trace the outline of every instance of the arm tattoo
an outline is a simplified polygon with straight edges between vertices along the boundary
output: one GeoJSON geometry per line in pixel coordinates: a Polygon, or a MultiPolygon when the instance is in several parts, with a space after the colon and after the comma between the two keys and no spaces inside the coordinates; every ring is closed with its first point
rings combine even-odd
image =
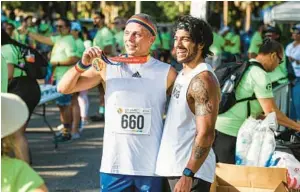
{"type": "Polygon", "coordinates": [[[196,159],[200,159],[209,151],[210,147],[205,147],[197,146],[198,145],[194,146],[194,153],[195,151],[194,158],[196,159]]]}
{"type": "Polygon", "coordinates": [[[195,102],[195,115],[198,116],[202,116],[213,113],[212,112],[212,104],[210,100],[209,101],[209,96],[208,91],[202,79],[197,76],[192,80],[191,84],[191,88],[190,90],[195,102]]]}

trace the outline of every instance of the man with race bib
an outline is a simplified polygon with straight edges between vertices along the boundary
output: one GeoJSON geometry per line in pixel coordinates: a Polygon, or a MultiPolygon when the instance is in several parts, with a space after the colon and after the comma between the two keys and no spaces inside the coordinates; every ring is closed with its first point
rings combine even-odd
{"type": "Polygon", "coordinates": [[[104,143],[100,174],[100,185],[103,192],[110,191],[150,191],[157,192],[161,191],[162,183],[162,178],[155,176],[155,169],[157,156],[162,134],[163,126],[162,115],[163,117],[167,96],[167,92],[172,86],[177,75],[175,69],[168,64],[159,61],[149,56],[150,48],[156,37],[157,33],[155,22],[149,15],[140,13],[132,16],[127,22],[124,34],[124,42],[127,55],[121,57],[107,58],[99,47],[91,47],[84,52],[82,59],[78,62],[76,66],[69,70],[58,85],[58,90],[63,93],[71,93],[76,92],[94,87],[101,83],[105,84],[105,122],[104,143]],[[89,66],[93,63],[93,67],[89,66]]]}

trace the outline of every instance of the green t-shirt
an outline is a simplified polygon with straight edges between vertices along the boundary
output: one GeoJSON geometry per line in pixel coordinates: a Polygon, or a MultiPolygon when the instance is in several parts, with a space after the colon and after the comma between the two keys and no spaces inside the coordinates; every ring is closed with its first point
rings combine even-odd
{"type": "MultiPolygon", "coordinates": [[[[51,55],[50,62],[62,62],[73,56],[77,56],[77,48],[75,40],[72,35],[67,35],[65,36],[52,36],[50,37],[51,39],[54,44],[51,55]]],[[[55,78],[59,80],[72,66],[57,66],[55,69],[55,78]]]]}
{"type": "Polygon", "coordinates": [[[2,155],[1,160],[1,191],[4,192],[29,192],[33,191],[43,185],[44,183],[43,179],[26,163],[20,160],[11,158],[2,155]]]}
{"type": "Polygon", "coordinates": [[[254,32],[256,33],[252,36],[249,49],[248,48],[248,53],[253,53],[258,54],[259,50],[259,48],[261,45],[263,41],[261,34],[258,32],[254,32]]]}
{"type": "Polygon", "coordinates": [[[124,31],[122,30],[118,32],[117,31],[115,35],[114,35],[117,45],[118,43],[118,45],[120,49],[120,50],[124,51],[124,39],[123,41],[124,37],[124,31]]]}
{"type": "Polygon", "coordinates": [[[5,93],[7,92],[8,84],[8,73],[7,64],[5,60],[5,59],[1,53],[1,93],[5,93]]]}
{"type": "Polygon", "coordinates": [[[232,54],[239,54],[241,52],[240,49],[240,36],[238,35],[234,35],[231,39],[231,43],[235,44],[232,46],[231,45],[230,52],[232,54]]]}
{"type": "Polygon", "coordinates": [[[162,49],[167,50],[171,50],[171,44],[170,46],[171,42],[171,38],[172,38],[170,33],[168,32],[164,33],[161,34],[162,44],[162,49]]]}
{"type": "Polygon", "coordinates": [[[77,56],[81,58],[83,54],[84,50],[85,52],[85,47],[83,42],[82,39],[79,38],[75,40],[77,49],[77,56]]]}
{"type": "Polygon", "coordinates": [[[157,35],[155,39],[155,40],[150,48],[150,50],[154,51],[161,47],[161,41],[158,35],[157,35]]]}
{"type": "MultiPolygon", "coordinates": [[[[273,94],[272,89],[271,82],[267,74],[264,70],[257,66],[250,66],[243,76],[236,90],[236,99],[239,100],[245,98],[251,97],[254,93],[257,98],[273,98],[273,94]]],[[[236,104],[226,112],[222,114],[218,115],[215,127],[219,131],[225,134],[236,137],[238,133],[239,129],[243,123],[247,118],[247,100],[236,104]]],[[[257,99],[250,101],[251,116],[255,117],[255,118],[263,112],[263,111],[257,99]]]]}
{"type": "Polygon", "coordinates": [[[287,83],[288,81],[287,76],[288,74],[286,64],[286,57],[284,52],[283,54],[283,62],[279,65],[276,67],[274,71],[268,73],[269,78],[270,78],[272,83],[278,81],[280,83],[287,83]]]}
{"type": "MultiPolygon", "coordinates": [[[[231,41],[231,40],[234,35],[232,32],[228,32],[225,36],[224,38],[225,42],[228,41],[232,42],[231,41]]],[[[230,54],[231,50],[231,46],[227,45],[224,46],[224,51],[227,52],[229,52],[230,54]]]]}
{"type": "Polygon", "coordinates": [[[97,31],[96,36],[94,38],[93,42],[93,46],[97,46],[101,48],[103,50],[106,46],[110,45],[114,45],[115,41],[113,33],[106,27],[105,27],[101,28],[101,29],[97,31]]]}
{"type": "MultiPolygon", "coordinates": [[[[6,63],[8,64],[19,65],[20,63],[24,63],[24,59],[21,56],[21,54],[18,48],[15,46],[11,44],[6,44],[1,47],[1,54],[2,54],[4,58],[6,63]]],[[[21,69],[15,67],[14,70],[13,77],[26,76],[26,72],[21,70],[21,69]]]]}
{"type": "Polygon", "coordinates": [[[213,43],[210,47],[210,51],[214,53],[214,55],[221,55],[222,53],[222,47],[224,47],[225,42],[224,38],[220,35],[214,32],[213,33],[213,43]]]}
{"type": "Polygon", "coordinates": [[[19,33],[16,29],[14,32],[13,39],[14,39],[19,42],[23,44],[26,44],[26,35],[24,34],[19,33]]]}

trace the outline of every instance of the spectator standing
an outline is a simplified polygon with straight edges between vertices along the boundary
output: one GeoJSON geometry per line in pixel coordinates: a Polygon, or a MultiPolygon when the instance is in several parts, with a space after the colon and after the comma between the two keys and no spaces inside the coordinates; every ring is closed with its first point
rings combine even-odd
{"type": "Polygon", "coordinates": [[[292,64],[295,74],[296,78],[293,83],[292,90],[292,99],[293,103],[292,108],[292,118],[300,122],[300,24],[296,24],[292,29],[292,37],[294,41],[287,46],[286,49],[286,54],[289,60],[292,64]]]}

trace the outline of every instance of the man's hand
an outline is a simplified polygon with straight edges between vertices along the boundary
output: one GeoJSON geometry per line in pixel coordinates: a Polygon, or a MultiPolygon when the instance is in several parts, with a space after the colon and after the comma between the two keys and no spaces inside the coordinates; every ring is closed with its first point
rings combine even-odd
{"type": "Polygon", "coordinates": [[[190,192],[192,187],[193,179],[190,177],[185,176],[181,176],[180,180],[176,183],[174,191],[177,192],[190,192]]]}
{"type": "Polygon", "coordinates": [[[83,54],[82,59],[82,64],[87,66],[91,65],[91,64],[93,60],[93,59],[97,58],[101,58],[102,52],[103,52],[99,47],[95,46],[96,47],[91,47],[86,50],[83,54]]]}

